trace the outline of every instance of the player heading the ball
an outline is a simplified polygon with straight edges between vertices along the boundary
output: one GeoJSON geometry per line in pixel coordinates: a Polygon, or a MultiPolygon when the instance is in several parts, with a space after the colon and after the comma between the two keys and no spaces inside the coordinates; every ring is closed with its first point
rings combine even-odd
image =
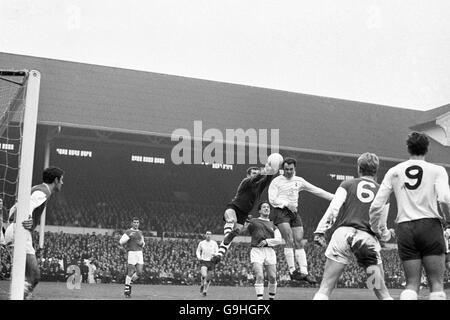
{"type": "Polygon", "coordinates": [[[302,221],[298,210],[299,192],[304,190],[327,200],[333,199],[333,194],[315,186],[300,177],[295,175],[297,161],[293,158],[285,158],[282,166],[283,174],[278,176],[271,181],[268,191],[269,201],[274,208],[274,216],[273,221],[280,231],[286,243],[284,252],[289,269],[291,279],[296,280],[304,280],[314,285],[317,281],[308,272],[306,253],[304,249],[303,238],[304,231],[302,221]],[[300,267],[300,271],[296,269],[294,257],[296,258],[300,267]]]}

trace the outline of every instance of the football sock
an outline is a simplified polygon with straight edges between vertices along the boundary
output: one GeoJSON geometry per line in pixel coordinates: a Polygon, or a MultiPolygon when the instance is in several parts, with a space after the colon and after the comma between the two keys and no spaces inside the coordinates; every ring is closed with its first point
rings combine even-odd
{"type": "Polygon", "coordinates": [[[269,299],[272,300],[275,298],[277,286],[277,282],[276,281],[273,283],[269,283],[268,286],[269,295],[269,299]]]}
{"type": "Polygon", "coordinates": [[[300,272],[303,274],[308,274],[307,262],[306,253],[304,249],[303,248],[301,249],[296,249],[295,252],[295,256],[298,263],[300,267],[300,272]]]}
{"type": "Polygon", "coordinates": [[[289,269],[289,272],[292,274],[295,270],[296,269],[295,266],[294,253],[294,249],[292,248],[284,248],[284,252],[286,259],[287,264],[289,269]]]}
{"type": "Polygon", "coordinates": [[[254,285],[258,301],[259,300],[263,300],[264,296],[264,284],[262,283],[255,283],[255,285],[254,285]]]}

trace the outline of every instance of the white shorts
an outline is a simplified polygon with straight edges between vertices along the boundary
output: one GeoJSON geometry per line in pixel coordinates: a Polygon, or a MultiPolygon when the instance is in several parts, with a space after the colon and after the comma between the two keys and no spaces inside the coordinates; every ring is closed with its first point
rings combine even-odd
{"type": "MultiPolygon", "coordinates": [[[[11,223],[5,231],[5,241],[7,246],[13,247],[14,243],[14,237],[15,223],[11,223]]],[[[30,254],[35,255],[35,251],[33,247],[32,238],[32,234],[30,231],[26,230],[26,237],[25,246],[26,254],[30,254]]]]}
{"type": "Polygon", "coordinates": [[[143,252],[141,251],[129,251],[128,254],[128,264],[133,265],[140,264],[144,264],[143,257],[143,252]]]}
{"type": "Polygon", "coordinates": [[[381,246],[377,238],[366,232],[350,227],[343,226],[335,230],[325,253],[326,257],[334,261],[345,264],[350,264],[354,255],[359,265],[365,268],[371,265],[381,264],[382,262],[380,253],[381,249],[381,246]]]}
{"type": "Polygon", "coordinates": [[[252,247],[250,255],[250,259],[251,263],[259,263],[265,265],[276,265],[277,262],[275,250],[273,248],[269,247],[252,247]]]}

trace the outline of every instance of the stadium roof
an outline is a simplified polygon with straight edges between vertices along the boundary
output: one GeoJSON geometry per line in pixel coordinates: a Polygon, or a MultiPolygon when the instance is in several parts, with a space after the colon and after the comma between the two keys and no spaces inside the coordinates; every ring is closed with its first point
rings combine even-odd
{"type": "MultiPolygon", "coordinates": [[[[307,151],[354,155],[370,150],[387,159],[406,159],[405,138],[411,127],[433,119],[449,111],[450,105],[424,112],[413,110],[282,91],[161,74],[12,54],[0,53],[0,69],[36,69],[42,73],[38,122],[42,124],[57,125],[155,135],[169,136],[176,128],[186,128],[192,133],[194,120],[203,120],[203,131],[210,128],[222,130],[234,128],[280,129],[280,147],[307,151]]],[[[433,141],[429,160],[439,163],[450,163],[450,150],[433,141]]]]}

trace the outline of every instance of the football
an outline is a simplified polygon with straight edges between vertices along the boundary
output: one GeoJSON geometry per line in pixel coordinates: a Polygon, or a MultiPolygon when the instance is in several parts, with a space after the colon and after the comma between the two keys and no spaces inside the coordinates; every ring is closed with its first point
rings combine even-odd
{"type": "Polygon", "coordinates": [[[267,162],[269,166],[275,170],[279,170],[283,162],[283,157],[278,153],[272,153],[268,158],[267,162]]]}

